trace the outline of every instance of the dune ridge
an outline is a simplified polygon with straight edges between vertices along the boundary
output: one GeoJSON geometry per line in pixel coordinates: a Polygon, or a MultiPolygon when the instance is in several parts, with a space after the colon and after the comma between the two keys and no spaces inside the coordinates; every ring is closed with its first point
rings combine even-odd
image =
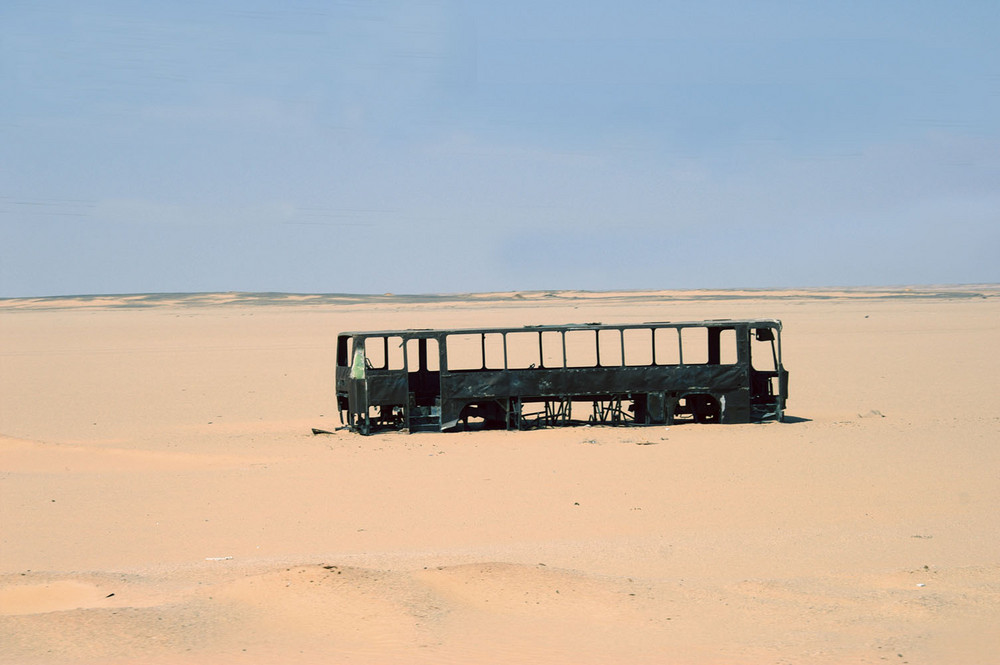
{"type": "Polygon", "coordinates": [[[832,300],[844,298],[855,300],[874,300],[904,298],[942,300],[997,297],[1000,293],[1000,286],[991,284],[930,285],[886,287],[821,287],[790,289],[725,289],[590,291],[570,290],[424,294],[357,294],[341,293],[307,294],[274,292],[180,293],[68,295],[36,297],[0,298],[0,310],[25,310],[83,308],[89,309],[171,307],[214,307],[269,306],[434,305],[455,304],[467,308],[477,304],[490,306],[517,305],[546,302],[608,302],[624,301],[638,304],[661,301],[680,302],[695,301],[786,300],[832,300]]]}

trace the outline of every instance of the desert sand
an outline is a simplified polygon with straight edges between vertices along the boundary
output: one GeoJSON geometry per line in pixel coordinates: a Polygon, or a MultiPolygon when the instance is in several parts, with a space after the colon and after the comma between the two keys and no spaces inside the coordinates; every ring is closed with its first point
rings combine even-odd
{"type": "Polygon", "coordinates": [[[907,289],[593,293],[513,293],[434,297],[235,294],[73,297],[0,300],[0,663],[935,663],[1000,663],[1000,287],[969,286],[907,289]],[[333,386],[336,333],[347,330],[585,322],[671,321],[731,317],[772,317],[784,320],[784,362],[790,373],[789,422],[746,425],[686,425],[633,428],[583,427],[514,432],[312,435],[311,428],[338,428],[333,386]]]}

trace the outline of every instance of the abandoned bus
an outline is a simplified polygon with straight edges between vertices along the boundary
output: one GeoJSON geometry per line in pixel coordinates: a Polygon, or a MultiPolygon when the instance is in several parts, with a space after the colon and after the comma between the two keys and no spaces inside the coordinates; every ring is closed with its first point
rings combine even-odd
{"type": "Polygon", "coordinates": [[[614,325],[584,324],[449,330],[407,330],[340,333],[337,343],[336,394],[342,424],[362,435],[384,430],[443,431],[462,429],[525,429],[533,427],[584,424],[624,425],[669,424],[685,421],[705,423],[743,423],[782,418],[787,396],[788,374],[781,364],[780,320],[764,319],[614,325]]]}

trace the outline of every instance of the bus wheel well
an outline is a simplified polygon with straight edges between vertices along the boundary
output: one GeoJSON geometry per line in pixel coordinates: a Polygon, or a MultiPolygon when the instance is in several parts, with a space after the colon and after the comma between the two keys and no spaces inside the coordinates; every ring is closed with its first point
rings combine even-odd
{"type": "Polygon", "coordinates": [[[691,393],[681,396],[678,408],[678,413],[685,413],[690,414],[691,419],[695,422],[700,423],[716,423],[721,422],[722,409],[720,401],[712,395],[707,393],[691,393]]]}
{"type": "Polygon", "coordinates": [[[464,429],[502,429],[506,426],[507,412],[495,401],[486,400],[482,402],[471,402],[464,405],[461,410],[458,418],[463,424],[464,429]]]}

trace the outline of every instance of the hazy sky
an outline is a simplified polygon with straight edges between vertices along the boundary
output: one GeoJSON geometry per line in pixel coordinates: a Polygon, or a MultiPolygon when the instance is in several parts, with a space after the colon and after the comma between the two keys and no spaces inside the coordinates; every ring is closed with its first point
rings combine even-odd
{"type": "Polygon", "coordinates": [[[694,288],[1000,282],[1000,5],[996,0],[828,2],[553,0],[485,2],[345,0],[177,1],[0,1],[0,297],[92,293],[247,291],[403,293],[530,289],[694,288]]]}

